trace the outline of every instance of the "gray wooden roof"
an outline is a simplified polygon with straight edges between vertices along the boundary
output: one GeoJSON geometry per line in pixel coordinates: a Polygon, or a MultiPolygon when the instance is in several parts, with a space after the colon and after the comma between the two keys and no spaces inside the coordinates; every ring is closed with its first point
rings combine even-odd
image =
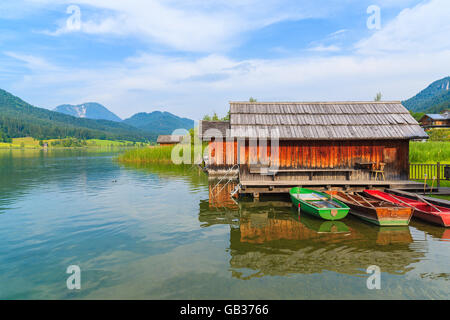
{"type": "Polygon", "coordinates": [[[169,144],[173,143],[174,144],[181,142],[183,138],[183,135],[160,135],[157,140],[157,143],[162,143],[169,144]]]}
{"type": "Polygon", "coordinates": [[[235,138],[256,138],[269,137],[274,129],[278,130],[279,138],[296,140],[301,139],[315,140],[324,139],[334,139],[338,140],[347,139],[421,139],[429,137],[400,102],[278,102],[273,103],[267,102],[262,103],[238,102],[230,102],[230,135],[235,138]]]}
{"type": "Polygon", "coordinates": [[[216,138],[219,136],[225,138],[229,132],[230,126],[230,122],[228,121],[204,121],[204,120],[199,122],[199,130],[200,136],[203,141],[207,141],[212,140],[210,139],[214,137],[216,138]]]}
{"type": "Polygon", "coordinates": [[[424,117],[427,117],[433,120],[449,120],[450,118],[450,113],[446,112],[447,113],[439,114],[426,114],[419,120],[423,120],[424,117]]]}

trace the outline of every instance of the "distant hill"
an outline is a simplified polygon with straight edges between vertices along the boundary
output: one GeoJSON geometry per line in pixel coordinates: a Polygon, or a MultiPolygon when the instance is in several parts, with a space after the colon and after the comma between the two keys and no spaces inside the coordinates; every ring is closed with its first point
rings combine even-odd
{"type": "Polygon", "coordinates": [[[188,130],[194,127],[194,121],[190,119],[185,118],[181,118],[173,114],[166,112],[155,111],[151,113],[139,113],[134,115],[130,118],[122,121],[127,124],[148,132],[154,132],[160,134],[171,134],[175,129],[179,129],[183,128],[188,130]]]}
{"type": "Polygon", "coordinates": [[[419,93],[415,96],[401,103],[412,112],[437,113],[450,108],[450,77],[447,77],[440,80],[434,82],[425,89],[419,93]]]}
{"type": "Polygon", "coordinates": [[[5,91],[0,89],[0,141],[6,141],[6,139],[30,136],[39,139],[47,139],[73,137],[83,139],[103,139],[116,140],[145,141],[149,140],[156,141],[157,135],[140,130],[124,123],[105,120],[95,120],[83,118],[79,118],[40,108],[35,107],[25,102],[19,98],[5,91]]]}
{"type": "Polygon", "coordinates": [[[71,105],[67,104],[61,105],[55,108],[54,111],[80,118],[85,118],[94,119],[101,120],[99,119],[119,122],[123,120],[119,118],[119,117],[102,105],[94,102],[86,103],[79,105],[71,105]]]}

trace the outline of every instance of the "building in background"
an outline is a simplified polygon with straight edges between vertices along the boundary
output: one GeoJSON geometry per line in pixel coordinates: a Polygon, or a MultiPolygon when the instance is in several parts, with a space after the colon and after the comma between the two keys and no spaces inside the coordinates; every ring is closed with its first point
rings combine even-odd
{"type": "Polygon", "coordinates": [[[183,138],[183,135],[160,135],[157,140],[157,143],[161,146],[172,146],[181,142],[183,138]]]}
{"type": "Polygon", "coordinates": [[[450,128],[450,111],[447,111],[441,114],[425,114],[419,121],[422,126],[423,127],[428,129],[429,128],[450,128]]]}

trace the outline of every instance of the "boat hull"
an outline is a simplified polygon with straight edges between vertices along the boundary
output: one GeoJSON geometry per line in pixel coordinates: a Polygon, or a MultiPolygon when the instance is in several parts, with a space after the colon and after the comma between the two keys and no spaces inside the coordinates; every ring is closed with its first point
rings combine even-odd
{"type": "MultiPolygon", "coordinates": [[[[373,213],[362,212],[361,208],[349,211],[351,212],[349,213],[361,219],[373,224],[380,226],[408,226],[410,221],[411,215],[411,210],[405,211],[406,208],[401,208],[402,210],[395,211],[391,209],[387,210],[380,208],[376,209],[373,213]]],[[[370,211],[370,209],[367,210],[370,211]]]]}
{"type": "MultiPolygon", "coordinates": [[[[387,205],[381,206],[380,201],[370,201],[374,207],[371,207],[369,204],[365,205],[359,205],[353,201],[345,194],[339,192],[334,194],[333,196],[351,208],[350,214],[355,216],[367,222],[380,226],[408,226],[412,216],[412,209],[409,207],[402,207],[394,205],[388,206],[387,205]]],[[[360,196],[354,196],[354,198],[362,203],[365,203],[360,196]]]]}
{"type": "Polygon", "coordinates": [[[337,200],[333,199],[333,202],[340,206],[340,208],[318,208],[314,206],[308,202],[301,200],[295,196],[299,194],[312,193],[317,194],[326,198],[330,201],[330,196],[327,194],[312,190],[304,188],[299,188],[297,187],[290,190],[290,194],[291,200],[295,207],[299,208],[300,211],[319,218],[332,221],[335,220],[339,220],[345,218],[349,212],[350,208],[343,203],[337,200]]]}
{"type": "Polygon", "coordinates": [[[403,204],[407,203],[409,205],[413,208],[413,217],[433,224],[445,227],[450,227],[450,210],[447,208],[433,205],[433,207],[423,202],[399,196],[393,195],[379,191],[375,190],[365,190],[364,193],[376,198],[382,200],[397,204],[403,204]],[[434,209],[437,208],[442,211],[434,209]]]}

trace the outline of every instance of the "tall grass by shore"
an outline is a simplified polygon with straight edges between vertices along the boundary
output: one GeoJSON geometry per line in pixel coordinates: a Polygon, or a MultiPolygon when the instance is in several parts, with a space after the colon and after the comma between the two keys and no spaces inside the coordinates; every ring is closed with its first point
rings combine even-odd
{"type": "Polygon", "coordinates": [[[129,150],[120,155],[118,159],[122,162],[131,163],[165,163],[169,164],[172,163],[171,158],[172,151],[173,147],[171,146],[157,146],[153,147],[141,148],[129,150]]]}
{"type": "MultiPolygon", "coordinates": [[[[120,155],[118,158],[119,162],[130,163],[144,164],[146,163],[151,164],[155,163],[164,164],[172,164],[172,154],[173,146],[153,146],[151,147],[141,148],[129,150],[120,155]]],[[[194,148],[192,145],[190,159],[194,159],[194,148]]],[[[182,149],[180,152],[180,157],[184,156],[182,149]]],[[[204,151],[206,146],[204,145],[202,149],[204,151]]]]}
{"type": "Polygon", "coordinates": [[[410,163],[428,163],[445,162],[450,163],[450,142],[429,141],[425,142],[410,142],[410,163]]]}
{"type": "MultiPolygon", "coordinates": [[[[439,162],[450,163],[450,142],[429,141],[427,142],[410,142],[410,163],[434,163],[439,162]]],[[[161,163],[161,164],[165,163],[169,164],[172,163],[171,157],[173,146],[155,146],[153,147],[140,148],[129,150],[119,156],[119,161],[131,163],[161,163]]],[[[191,159],[193,159],[193,155],[191,155],[191,159]]],[[[203,146],[203,151],[205,147],[203,146]]]]}

